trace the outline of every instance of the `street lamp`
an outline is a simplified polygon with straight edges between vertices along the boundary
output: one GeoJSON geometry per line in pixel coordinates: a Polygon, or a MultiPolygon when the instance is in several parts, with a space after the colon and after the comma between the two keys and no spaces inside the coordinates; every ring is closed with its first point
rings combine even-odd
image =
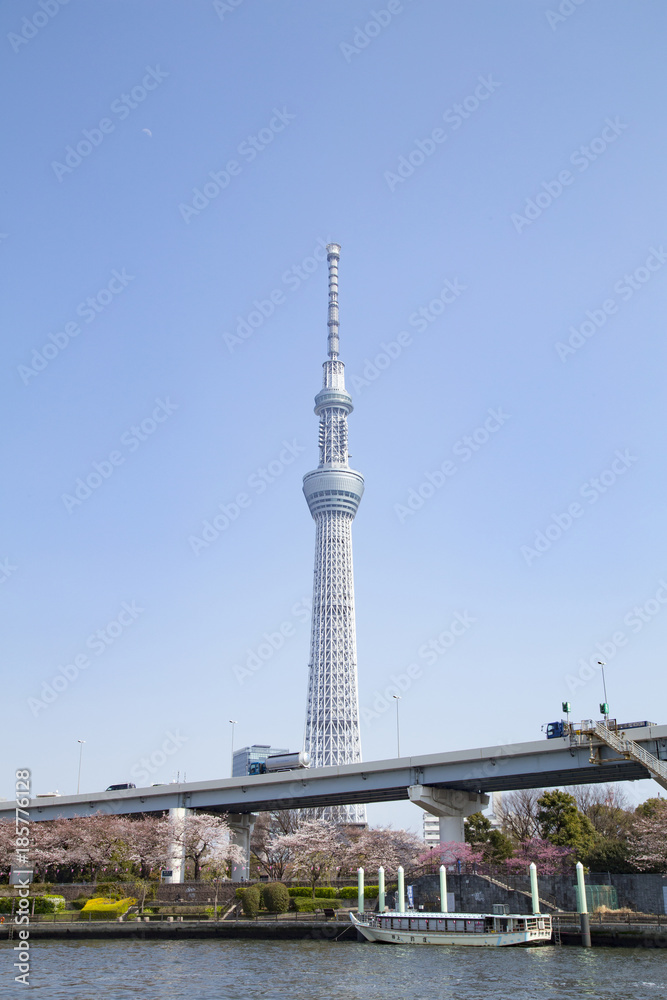
{"type": "Polygon", "coordinates": [[[77,796],[80,791],[80,782],[82,759],[83,746],[86,741],[78,739],[77,741],[80,745],[79,764],[78,769],[77,792],[77,796]]]}
{"type": "Polygon", "coordinates": [[[603,685],[604,701],[600,706],[600,710],[604,715],[606,724],[608,725],[609,717],[609,706],[607,696],[604,668],[607,664],[603,661],[597,661],[601,669],[603,685]]]}
{"type": "Polygon", "coordinates": [[[234,743],[234,728],[237,723],[237,720],[230,720],[229,721],[232,727],[231,732],[231,767],[230,776],[233,776],[233,765],[234,743]]]}
{"type": "Polygon", "coordinates": [[[400,757],[400,741],[399,718],[399,702],[402,696],[394,694],[392,697],[396,700],[396,725],[397,747],[397,757],[401,758],[400,757]]]}

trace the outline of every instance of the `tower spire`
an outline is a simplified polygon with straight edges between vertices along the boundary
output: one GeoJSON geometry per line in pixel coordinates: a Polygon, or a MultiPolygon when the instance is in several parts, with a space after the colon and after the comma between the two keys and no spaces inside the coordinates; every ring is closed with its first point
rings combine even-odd
{"type": "Polygon", "coordinates": [[[333,360],[338,359],[339,347],[339,325],[338,302],[338,263],[340,256],[340,244],[331,243],[327,245],[327,258],[329,269],[329,294],[328,317],[328,357],[333,360]]]}
{"type": "MultiPolygon", "coordinates": [[[[353,409],[351,397],[345,388],[343,363],[339,361],[338,272],[340,245],[332,243],[326,247],[329,267],[328,360],[323,363],[323,387],[315,398],[315,412],[319,418],[319,463],[317,469],[304,475],[303,490],[312,516],[316,524],[316,538],[308,693],[304,744],[315,767],[353,763],[361,760],[357,682],[356,632],[351,527],[364,491],[363,476],[349,467],[347,445],[347,418],[353,409]]],[[[330,806],[323,810],[324,817],[342,823],[366,823],[366,811],[363,805],[330,806]]]]}

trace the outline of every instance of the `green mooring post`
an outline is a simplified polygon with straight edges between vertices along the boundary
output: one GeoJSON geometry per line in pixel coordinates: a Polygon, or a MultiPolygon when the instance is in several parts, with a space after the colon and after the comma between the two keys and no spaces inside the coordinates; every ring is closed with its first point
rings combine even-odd
{"type": "Polygon", "coordinates": [[[587,906],[586,890],[583,864],[579,861],[576,866],[578,906],[580,915],[581,937],[581,943],[583,948],[591,948],[590,924],[587,906]]]}
{"type": "Polygon", "coordinates": [[[447,882],[446,869],[444,865],[441,865],[439,870],[440,892],[440,909],[442,913],[448,913],[447,890],[447,882]]]}
{"type": "Polygon", "coordinates": [[[397,890],[397,897],[396,910],[401,913],[405,913],[405,902],[404,879],[404,870],[402,866],[399,866],[397,873],[397,881],[398,885],[397,890]]]}
{"type": "Polygon", "coordinates": [[[535,863],[534,862],[529,865],[530,874],[531,894],[532,898],[533,914],[535,915],[540,913],[539,892],[538,888],[537,871],[535,863]]]}
{"type": "Polygon", "coordinates": [[[358,912],[363,915],[365,906],[364,893],[364,868],[360,867],[358,870],[358,912]]]}
{"type": "Polygon", "coordinates": [[[385,875],[384,868],[380,867],[378,870],[378,912],[384,912],[385,906],[385,875]]]}

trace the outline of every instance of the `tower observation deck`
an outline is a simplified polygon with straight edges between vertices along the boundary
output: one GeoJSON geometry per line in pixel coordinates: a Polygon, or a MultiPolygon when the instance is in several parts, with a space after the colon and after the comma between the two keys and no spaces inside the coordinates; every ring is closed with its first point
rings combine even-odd
{"type": "MultiPolygon", "coordinates": [[[[303,489],[316,529],[312,622],[305,738],[304,744],[314,767],[355,763],[361,760],[357,679],[356,634],[351,527],[364,491],[363,476],[348,466],[347,418],[353,409],[351,398],[345,387],[343,362],[339,361],[338,269],[340,245],[330,243],[326,248],[329,270],[328,359],[323,365],[323,387],[315,398],[315,412],[319,419],[319,463],[317,469],[304,475],[303,489]]],[[[365,805],[326,806],[321,816],[342,823],[366,823],[365,805]]]]}

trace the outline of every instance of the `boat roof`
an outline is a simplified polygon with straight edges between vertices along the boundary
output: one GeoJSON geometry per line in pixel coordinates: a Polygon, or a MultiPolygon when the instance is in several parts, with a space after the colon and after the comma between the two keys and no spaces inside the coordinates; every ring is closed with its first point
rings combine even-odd
{"type": "Polygon", "coordinates": [[[467,919],[502,918],[529,918],[550,916],[550,914],[502,913],[504,914],[488,913],[467,913],[456,911],[424,911],[420,910],[398,911],[391,910],[372,914],[379,917],[421,918],[434,918],[467,919]]]}

